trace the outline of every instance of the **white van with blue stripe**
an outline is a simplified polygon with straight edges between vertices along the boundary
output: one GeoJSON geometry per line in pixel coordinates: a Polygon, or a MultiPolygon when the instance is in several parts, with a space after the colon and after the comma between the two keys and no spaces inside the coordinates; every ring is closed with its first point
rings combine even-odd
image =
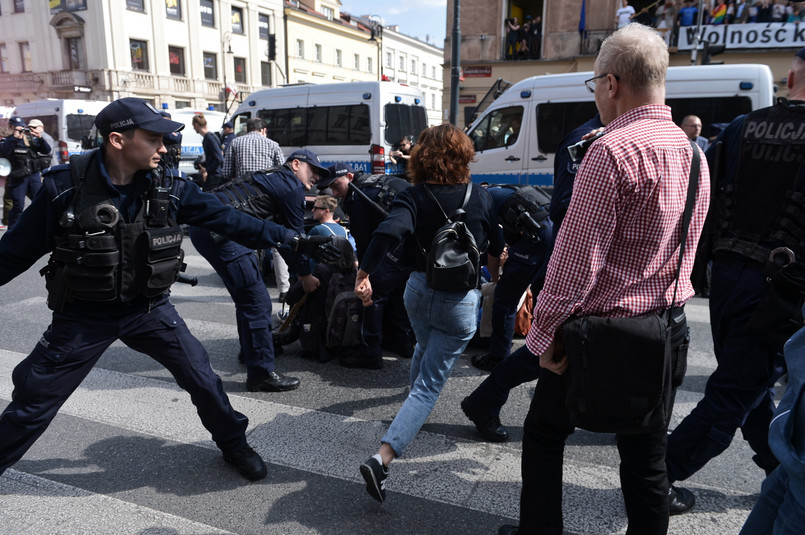
{"type": "MultiPolygon", "coordinates": [[[[558,145],[565,135],[597,114],[593,94],[587,91],[583,81],[593,77],[592,71],[563,74],[535,76],[514,84],[492,103],[467,129],[475,147],[477,160],[470,166],[474,182],[525,184],[553,187],[554,157],[558,145]]],[[[666,103],[671,107],[674,120],[678,125],[686,115],[698,115],[703,123],[702,136],[714,135],[735,117],[774,104],[774,86],[771,71],[767,65],[746,64],[742,65],[712,65],[669,68],[666,85],[666,103]]]]}
{"type": "Polygon", "coordinates": [[[232,119],[237,135],[245,134],[246,122],[251,117],[261,117],[267,124],[266,136],[278,143],[286,156],[299,149],[307,149],[316,153],[323,165],[327,166],[340,161],[347,162],[356,169],[373,174],[401,174],[404,170],[400,163],[392,164],[387,156],[403,136],[411,136],[414,141],[427,126],[427,112],[423,95],[418,89],[404,84],[383,81],[322,84],[299,84],[257,91],[248,96],[235,112],[232,119]]]}

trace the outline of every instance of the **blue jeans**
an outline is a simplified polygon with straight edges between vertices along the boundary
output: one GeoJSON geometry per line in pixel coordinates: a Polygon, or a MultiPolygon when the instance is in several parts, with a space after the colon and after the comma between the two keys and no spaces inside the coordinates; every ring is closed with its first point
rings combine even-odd
{"type": "Polygon", "coordinates": [[[802,527],[805,523],[805,504],[799,503],[792,494],[789,487],[789,476],[782,466],[779,466],[764,480],[760,496],[739,535],[796,535],[802,533],[802,527]]]}
{"type": "Polygon", "coordinates": [[[381,441],[394,450],[396,456],[400,457],[404,450],[427,420],[452,369],[475,332],[481,293],[476,288],[465,293],[457,293],[436,291],[428,288],[424,272],[413,272],[407,282],[404,295],[404,302],[417,342],[411,364],[410,377],[411,391],[381,441]]]}

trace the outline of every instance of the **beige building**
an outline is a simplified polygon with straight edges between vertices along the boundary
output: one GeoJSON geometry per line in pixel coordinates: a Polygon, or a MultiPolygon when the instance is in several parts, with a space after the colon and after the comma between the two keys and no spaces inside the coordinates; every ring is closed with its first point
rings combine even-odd
{"type": "MultiPolygon", "coordinates": [[[[592,70],[596,52],[602,40],[615,29],[615,15],[621,0],[586,0],[585,5],[585,33],[579,33],[582,0],[462,0],[460,13],[461,29],[461,64],[464,79],[460,84],[458,124],[464,126],[468,118],[499,79],[514,83],[530,76],[592,70]],[[542,33],[539,41],[539,58],[507,60],[507,19],[517,17],[519,23],[534,19],[540,16],[542,33]]],[[[769,65],[779,88],[778,95],[786,96],[785,80],[794,52],[805,45],[794,24],[778,23],[771,28],[765,24],[738,24],[705,27],[704,36],[715,44],[726,44],[726,51],[712,59],[728,64],[757,63],[769,65]]],[[[453,2],[447,3],[447,26],[444,63],[445,90],[443,108],[449,110],[453,12],[453,2]]],[[[692,55],[688,32],[693,28],[685,28],[670,49],[671,65],[691,65],[692,55]]],[[[653,14],[656,4],[655,0],[629,0],[638,13],[645,7],[653,14]]],[[[698,50],[697,61],[701,62],[702,51],[698,50]]]]}
{"type": "Polygon", "coordinates": [[[234,110],[238,101],[255,90],[290,83],[321,83],[381,80],[384,46],[405,58],[406,69],[389,69],[391,79],[419,87],[424,92],[432,123],[440,121],[442,100],[442,50],[401,34],[393,28],[383,31],[381,22],[340,12],[340,0],[0,0],[0,107],[48,98],[73,98],[108,101],[128,95],[146,99],[157,107],[234,110]]]}
{"type": "Polygon", "coordinates": [[[439,124],[442,120],[442,70],[443,50],[434,46],[401,33],[397,26],[386,26],[381,18],[376,16],[356,16],[339,11],[342,3],[337,0],[300,0],[286,3],[286,38],[288,83],[319,83],[387,80],[410,85],[422,91],[428,111],[429,124],[439,124]]]}
{"type": "MultiPolygon", "coordinates": [[[[277,69],[268,59],[269,36],[282,26],[282,5],[280,0],[120,0],[99,2],[86,0],[0,0],[0,103],[9,105],[46,98],[78,98],[107,101],[126,96],[142,97],[157,106],[224,109],[225,85],[240,93],[249,93],[258,88],[274,85],[277,69]]],[[[284,50],[278,41],[278,57],[284,56],[284,50]]]]}

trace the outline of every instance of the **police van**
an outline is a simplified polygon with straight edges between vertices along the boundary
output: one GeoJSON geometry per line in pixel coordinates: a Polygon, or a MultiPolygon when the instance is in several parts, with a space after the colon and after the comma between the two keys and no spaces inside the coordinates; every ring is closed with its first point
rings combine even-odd
{"type": "Polygon", "coordinates": [[[75,99],[48,99],[33,102],[23,103],[16,106],[15,114],[21,117],[27,122],[33,119],[40,119],[44,126],[44,131],[53,137],[57,146],[53,148],[60,163],[66,163],[70,155],[82,152],[82,139],[87,137],[94,124],[95,116],[109,103],[105,101],[95,101],[75,99]]]}
{"type": "Polygon", "coordinates": [[[179,170],[191,177],[199,174],[199,170],[194,167],[194,163],[198,158],[204,154],[202,146],[203,137],[195,132],[192,125],[192,120],[195,115],[202,113],[207,121],[207,127],[210,132],[217,133],[221,131],[222,126],[226,119],[226,114],[222,112],[210,110],[196,110],[188,108],[184,108],[176,110],[167,110],[171,115],[171,120],[182,123],[186,126],[181,131],[182,136],[181,155],[179,166],[179,170]]]}
{"type": "MultiPolygon", "coordinates": [[[[584,81],[593,77],[592,71],[565,74],[535,76],[514,84],[492,103],[470,126],[467,131],[474,144],[477,160],[471,164],[472,179],[477,182],[528,184],[551,187],[553,183],[554,157],[558,146],[564,136],[597,114],[593,94],[586,89],[584,81]]],[[[713,137],[737,116],[773,104],[775,91],[771,71],[767,65],[744,64],[670,67],[667,74],[666,102],[672,109],[673,120],[679,125],[686,115],[699,115],[703,124],[702,136],[713,137]]]]}
{"type": "Polygon", "coordinates": [[[308,149],[317,154],[323,165],[327,166],[339,161],[347,162],[358,170],[374,174],[398,174],[405,171],[400,163],[394,164],[387,160],[388,153],[405,136],[411,136],[415,140],[427,126],[427,112],[423,95],[418,89],[402,84],[384,81],[323,84],[302,84],[262,90],[251,94],[235,111],[233,119],[236,135],[244,134],[248,118],[261,117],[267,123],[267,136],[279,144],[286,156],[298,149],[308,149]]]}

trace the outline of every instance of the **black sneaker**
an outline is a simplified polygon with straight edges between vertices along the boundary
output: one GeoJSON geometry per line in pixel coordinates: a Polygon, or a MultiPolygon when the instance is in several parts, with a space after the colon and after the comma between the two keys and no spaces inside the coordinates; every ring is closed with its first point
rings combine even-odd
{"type": "Polygon", "coordinates": [[[481,370],[491,372],[497,364],[503,360],[502,358],[496,357],[490,354],[486,354],[482,355],[475,355],[471,358],[471,362],[474,367],[481,370]]]}
{"type": "Polygon", "coordinates": [[[384,466],[373,457],[371,457],[360,466],[360,471],[366,483],[366,489],[369,494],[380,503],[384,502],[386,494],[385,483],[388,476],[388,468],[384,466]]]}
{"type": "Polygon", "coordinates": [[[670,515],[684,514],[692,509],[695,503],[695,495],[689,490],[681,487],[677,487],[670,485],[668,490],[669,510],[670,515]]]}
{"type": "Polygon", "coordinates": [[[244,477],[253,481],[259,480],[266,477],[267,473],[267,468],[264,462],[258,453],[253,450],[249,445],[245,447],[228,454],[224,453],[223,456],[224,460],[231,465],[244,477]]]}

